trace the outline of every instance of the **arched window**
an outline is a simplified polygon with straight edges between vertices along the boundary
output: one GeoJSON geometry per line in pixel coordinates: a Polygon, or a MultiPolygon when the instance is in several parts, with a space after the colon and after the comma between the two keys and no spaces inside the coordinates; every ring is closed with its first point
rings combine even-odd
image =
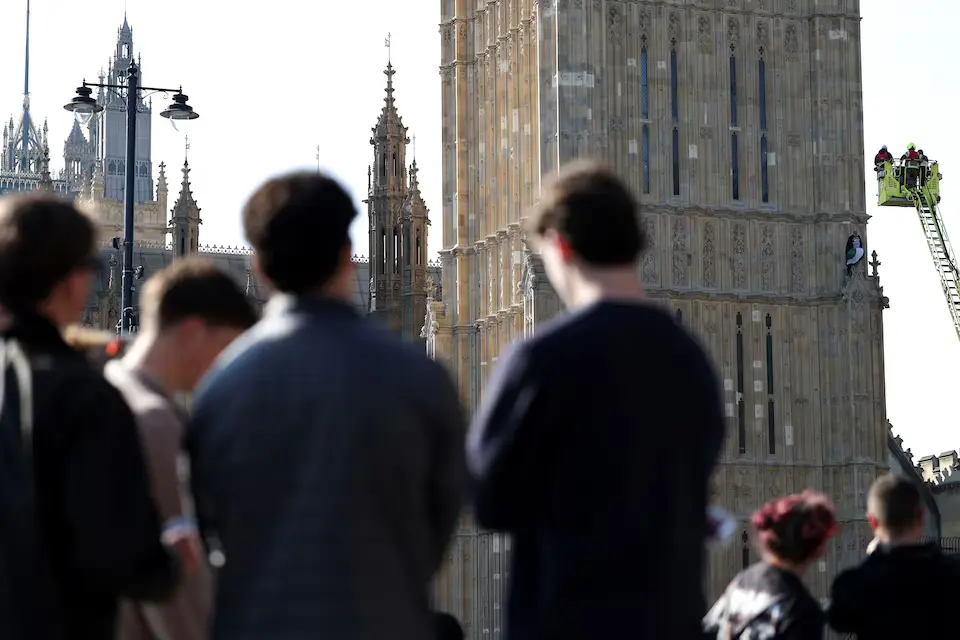
{"type": "Polygon", "coordinates": [[[736,350],[737,384],[737,409],[739,454],[745,454],[747,441],[746,434],[746,427],[745,404],[744,398],[745,392],[745,377],[743,319],[741,312],[736,314],[736,350]]]}
{"type": "Polygon", "coordinates": [[[759,110],[760,132],[760,166],[761,188],[761,199],[763,203],[769,203],[768,162],[767,121],[766,70],[763,47],[760,47],[760,58],[758,64],[758,94],[759,110]]]}
{"type": "Polygon", "coordinates": [[[749,535],[745,530],[741,537],[742,546],[741,551],[741,560],[743,569],[747,569],[750,565],[750,546],[749,535]]]}
{"type": "Polygon", "coordinates": [[[394,273],[399,273],[400,269],[399,270],[402,251],[399,231],[395,226],[393,235],[394,241],[394,273]]]}
{"type": "Polygon", "coordinates": [[[732,49],[729,61],[730,106],[731,148],[731,176],[732,200],[740,200],[739,159],[738,118],[737,107],[737,67],[735,54],[732,49]]]}
{"type": "Polygon", "coordinates": [[[385,273],[387,254],[386,234],[385,230],[381,230],[380,247],[378,265],[378,271],[381,275],[385,273]]]}
{"type": "Polygon", "coordinates": [[[775,416],[774,391],[774,362],[772,328],[772,318],[770,314],[767,314],[765,320],[766,331],[765,344],[766,351],[767,405],[768,436],[769,444],[768,450],[770,455],[776,455],[776,435],[775,416]]]}
{"type": "Polygon", "coordinates": [[[421,266],[423,263],[423,250],[421,240],[420,232],[417,230],[416,237],[416,245],[415,249],[416,255],[416,262],[417,266],[421,266]]]}
{"type": "Polygon", "coordinates": [[[680,196],[680,153],[679,128],[679,101],[678,78],[678,62],[676,46],[675,40],[672,44],[670,55],[670,63],[671,77],[670,81],[671,103],[671,110],[673,126],[672,133],[672,168],[673,196],[680,196]]]}
{"type": "Polygon", "coordinates": [[[650,194],[650,126],[648,122],[649,118],[649,90],[648,67],[648,51],[644,41],[641,49],[640,60],[641,104],[641,117],[644,122],[642,126],[641,146],[642,168],[642,190],[644,194],[650,194]]]}

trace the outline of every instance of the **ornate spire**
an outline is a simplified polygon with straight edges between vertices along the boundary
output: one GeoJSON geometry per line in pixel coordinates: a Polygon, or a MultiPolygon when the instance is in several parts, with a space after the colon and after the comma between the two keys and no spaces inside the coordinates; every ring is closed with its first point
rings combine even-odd
{"type": "Polygon", "coordinates": [[[173,218],[194,218],[198,217],[200,210],[193,196],[189,178],[190,168],[186,158],[182,170],[183,176],[179,195],[173,209],[173,218]]]}
{"type": "Polygon", "coordinates": [[[46,191],[53,191],[53,184],[49,168],[49,148],[45,143],[40,170],[41,176],[39,189],[46,191]]]}
{"type": "Polygon", "coordinates": [[[165,197],[168,191],[168,187],[166,179],[165,168],[165,163],[161,162],[159,166],[159,172],[157,184],[157,191],[158,195],[162,192],[165,197]]]}
{"type": "Polygon", "coordinates": [[[100,190],[98,191],[102,194],[104,183],[103,165],[101,161],[98,160],[95,166],[93,174],[93,180],[92,184],[95,191],[100,190]]]}

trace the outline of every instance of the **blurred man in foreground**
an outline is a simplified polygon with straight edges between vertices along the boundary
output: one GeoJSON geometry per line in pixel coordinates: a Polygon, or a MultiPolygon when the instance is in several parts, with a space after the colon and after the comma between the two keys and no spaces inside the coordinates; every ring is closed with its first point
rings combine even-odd
{"type": "MultiPolygon", "coordinates": [[[[178,581],[178,564],[161,542],[161,523],[151,497],[147,473],[134,418],[123,399],[82,354],[65,343],[62,330],[80,321],[97,268],[95,223],[69,203],[49,195],[0,199],[0,302],[8,317],[0,335],[0,558],[0,638],[6,640],[113,639],[119,597],[159,601],[171,596],[178,581]]],[[[173,546],[184,537],[171,531],[167,541],[173,546]]]]}
{"type": "Polygon", "coordinates": [[[321,173],[299,173],[270,180],[254,193],[243,210],[245,233],[256,251],[255,266],[277,292],[259,324],[229,348],[196,395],[195,414],[188,435],[192,482],[202,528],[219,539],[226,557],[218,576],[214,639],[328,637],[364,640],[430,638],[436,626],[429,600],[429,583],[439,566],[460,510],[465,485],[464,426],[455,388],[442,366],[359,315],[351,304],[356,281],[348,229],[357,212],[350,197],[337,182],[321,173]]]}
{"type": "MultiPolygon", "coordinates": [[[[174,400],[177,394],[191,391],[222,350],[256,322],[256,312],[242,290],[228,275],[206,260],[187,258],[176,262],[147,281],[141,299],[141,324],[139,333],[123,358],[106,364],[106,378],[121,391],[137,419],[150,471],[154,498],[164,522],[179,519],[182,528],[195,530],[181,452],[187,417],[174,400]]],[[[126,602],[121,610],[120,640],[200,640],[208,636],[211,608],[211,578],[206,563],[198,560],[195,570],[186,578],[175,599],[161,606],[126,602]]]]}
{"type": "Polygon", "coordinates": [[[701,347],[668,315],[646,301],[636,266],[645,244],[635,200],[618,178],[595,163],[571,166],[547,189],[527,222],[528,237],[542,257],[547,276],[570,313],[539,329],[533,339],[512,346],[499,362],[469,438],[469,463],[476,480],[475,513],[480,525],[512,534],[515,544],[507,633],[512,640],[605,637],[698,639],[705,605],[701,579],[707,523],[707,486],[724,434],[717,380],[701,347]],[[681,473],[676,472],[677,459],[687,461],[681,473]]]}

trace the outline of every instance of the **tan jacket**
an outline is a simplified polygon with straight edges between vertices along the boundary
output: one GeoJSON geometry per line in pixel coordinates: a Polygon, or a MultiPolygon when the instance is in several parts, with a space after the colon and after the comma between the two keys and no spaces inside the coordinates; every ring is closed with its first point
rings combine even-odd
{"type": "MultiPolygon", "coordinates": [[[[104,371],[105,377],[121,392],[137,419],[145,455],[149,465],[153,492],[157,507],[163,521],[182,515],[193,515],[186,480],[186,467],[181,448],[186,416],[162,392],[152,386],[147,379],[120,360],[114,360],[107,364],[104,371]]],[[[187,576],[177,596],[167,604],[155,606],[129,602],[122,602],[118,629],[118,640],[201,640],[207,638],[212,596],[212,578],[205,566],[187,576]]]]}

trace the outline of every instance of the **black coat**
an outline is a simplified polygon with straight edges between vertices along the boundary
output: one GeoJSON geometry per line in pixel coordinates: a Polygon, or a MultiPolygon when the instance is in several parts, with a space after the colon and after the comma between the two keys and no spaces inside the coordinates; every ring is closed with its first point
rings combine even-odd
{"type": "Polygon", "coordinates": [[[118,392],[78,353],[65,344],[57,328],[41,317],[20,318],[0,336],[4,342],[17,340],[30,363],[33,417],[32,456],[21,438],[19,415],[21,392],[11,368],[6,369],[0,425],[1,480],[9,487],[0,503],[0,523],[18,522],[19,528],[0,525],[0,563],[5,569],[0,592],[11,592],[10,584],[20,585],[10,600],[1,604],[0,634],[5,640],[79,638],[112,640],[119,597],[157,601],[171,596],[178,582],[177,564],[160,543],[161,527],[151,496],[145,464],[134,417],[118,392]],[[36,539],[27,545],[18,535],[32,528],[36,539]]]}

